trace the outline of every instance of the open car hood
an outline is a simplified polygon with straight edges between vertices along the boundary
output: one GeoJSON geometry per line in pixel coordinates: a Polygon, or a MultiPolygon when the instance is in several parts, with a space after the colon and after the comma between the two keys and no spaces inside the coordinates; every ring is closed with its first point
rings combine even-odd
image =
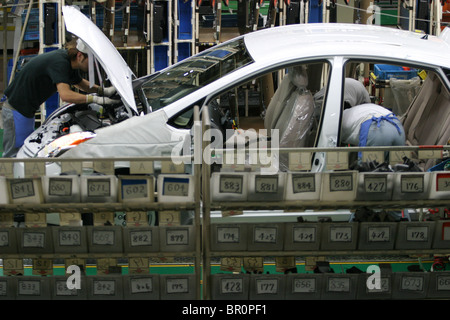
{"type": "Polygon", "coordinates": [[[132,109],[137,114],[137,110],[132,86],[132,82],[134,74],[112,43],[94,23],[75,7],[67,6],[63,6],[62,11],[67,31],[82,39],[102,66],[112,84],[117,90],[127,108],[132,109]]]}

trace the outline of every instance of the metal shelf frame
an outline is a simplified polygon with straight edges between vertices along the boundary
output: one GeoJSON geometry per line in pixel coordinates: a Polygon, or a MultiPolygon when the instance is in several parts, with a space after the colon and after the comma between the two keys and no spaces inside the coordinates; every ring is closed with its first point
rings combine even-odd
{"type": "MultiPolygon", "coordinates": [[[[307,250],[301,251],[253,251],[249,250],[241,251],[212,251],[209,239],[212,235],[211,218],[211,211],[244,210],[260,211],[275,210],[305,210],[312,209],[316,210],[329,209],[354,209],[359,207],[382,208],[415,208],[419,209],[429,207],[433,208],[440,207],[447,207],[449,203],[448,199],[425,199],[427,200],[393,201],[382,202],[378,201],[298,201],[264,202],[225,201],[221,202],[207,201],[203,202],[203,255],[203,284],[204,288],[203,299],[207,300],[211,299],[211,287],[209,282],[211,278],[211,267],[213,259],[228,257],[242,258],[249,257],[294,257],[298,258],[315,257],[331,257],[342,256],[353,257],[387,255],[392,257],[401,256],[419,256],[428,257],[434,255],[449,255],[450,249],[412,249],[374,250],[323,250],[311,251],[307,250]]],[[[450,151],[450,146],[411,146],[407,147],[366,147],[324,148],[301,148],[291,149],[287,148],[277,149],[280,153],[291,152],[333,152],[384,151],[391,151],[418,152],[426,150],[437,150],[442,153],[450,151]]],[[[204,158],[202,170],[203,179],[202,184],[203,199],[211,199],[210,177],[212,172],[211,166],[206,163],[205,159],[206,155],[204,151],[204,158]]],[[[209,141],[210,137],[207,134],[211,126],[208,110],[204,110],[202,116],[202,123],[205,141],[209,141]]],[[[226,150],[213,150],[217,153],[226,152],[226,150]]],[[[242,152],[258,151],[251,149],[247,149],[242,152]]],[[[204,150],[208,144],[204,141],[204,150]]],[[[234,225],[240,222],[233,222],[234,225]]]]}

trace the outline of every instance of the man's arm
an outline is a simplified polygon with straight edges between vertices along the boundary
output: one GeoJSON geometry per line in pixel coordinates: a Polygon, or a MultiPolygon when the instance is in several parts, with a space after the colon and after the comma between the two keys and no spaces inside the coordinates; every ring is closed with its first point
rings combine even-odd
{"type": "Polygon", "coordinates": [[[86,103],[86,96],[87,95],[76,92],[71,89],[69,84],[65,83],[59,83],[56,85],[58,93],[61,99],[62,100],[68,103],[75,103],[79,104],[82,103],[86,103]]]}
{"type": "Polygon", "coordinates": [[[74,86],[81,90],[87,93],[97,93],[98,91],[99,86],[95,84],[91,87],[89,81],[83,78],[81,82],[74,86]]]}
{"type": "Polygon", "coordinates": [[[57,90],[60,96],[61,100],[70,103],[80,104],[85,103],[92,103],[92,102],[103,105],[110,105],[120,103],[120,100],[114,100],[107,97],[103,97],[83,94],[73,91],[68,84],[64,83],[59,83],[55,86],[57,86],[57,90]]]}

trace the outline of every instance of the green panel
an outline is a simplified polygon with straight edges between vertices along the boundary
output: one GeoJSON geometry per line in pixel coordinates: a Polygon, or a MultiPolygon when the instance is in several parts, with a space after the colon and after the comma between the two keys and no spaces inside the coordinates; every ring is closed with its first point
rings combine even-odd
{"type": "Polygon", "coordinates": [[[398,21],[397,20],[397,9],[395,8],[393,9],[382,9],[381,12],[382,13],[380,21],[381,25],[397,25],[398,21]]]}

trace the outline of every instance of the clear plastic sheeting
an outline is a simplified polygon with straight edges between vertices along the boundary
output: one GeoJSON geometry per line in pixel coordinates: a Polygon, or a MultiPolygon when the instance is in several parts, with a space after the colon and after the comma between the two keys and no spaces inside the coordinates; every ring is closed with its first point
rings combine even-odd
{"type": "MultiPolygon", "coordinates": [[[[304,66],[299,66],[288,69],[288,73],[283,80],[279,88],[275,93],[268,108],[265,121],[265,126],[267,130],[273,129],[278,130],[279,138],[279,148],[297,148],[307,146],[313,126],[314,104],[314,100],[311,92],[307,89],[308,81],[306,69],[304,66]]],[[[287,160],[283,154],[280,158],[280,169],[287,167],[287,160]]]]}
{"type": "Polygon", "coordinates": [[[269,129],[274,128],[279,118],[280,114],[283,110],[287,98],[294,89],[295,87],[291,82],[288,77],[284,77],[284,78],[280,85],[274,94],[267,109],[264,121],[264,127],[269,130],[269,129]]]}
{"type": "Polygon", "coordinates": [[[114,157],[119,157],[124,155],[122,147],[126,146],[127,150],[126,155],[131,157],[148,156],[159,156],[163,154],[171,154],[174,148],[182,149],[184,139],[190,139],[189,134],[185,134],[175,129],[167,130],[171,128],[167,123],[167,117],[163,110],[160,110],[141,117],[133,117],[128,120],[109,127],[98,129],[95,137],[81,144],[76,148],[71,149],[62,155],[62,157],[69,158],[82,158],[91,157],[95,158],[114,157]]]}
{"type": "Polygon", "coordinates": [[[275,93],[269,105],[265,121],[265,126],[267,130],[274,129],[279,130],[279,145],[281,148],[286,147],[304,147],[308,139],[313,125],[314,101],[312,94],[307,88],[308,82],[306,68],[303,66],[288,68],[288,73],[283,80],[279,88],[275,93]]]}
{"type": "Polygon", "coordinates": [[[405,113],[416,95],[417,95],[420,89],[421,85],[421,81],[419,77],[415,77],[408,80],[403,80],[391,78],[389,82],[392,93],[394,98],[394,102],[392,108],[393,113],[399,116],[405,114],[405,113]]]}
{"type": "Polygon", "coordinates": [[[297,88],[290,96],[285,105],[286,111],[281,114],[278,122],[274,129],[280,129],[280,146],[281,148],[285,147],[298,148],[307,146],[307,142],[309,141],[309,134],[311,131],[313,122],[314,102],[311,93],[304,88],[297,88]]]}

